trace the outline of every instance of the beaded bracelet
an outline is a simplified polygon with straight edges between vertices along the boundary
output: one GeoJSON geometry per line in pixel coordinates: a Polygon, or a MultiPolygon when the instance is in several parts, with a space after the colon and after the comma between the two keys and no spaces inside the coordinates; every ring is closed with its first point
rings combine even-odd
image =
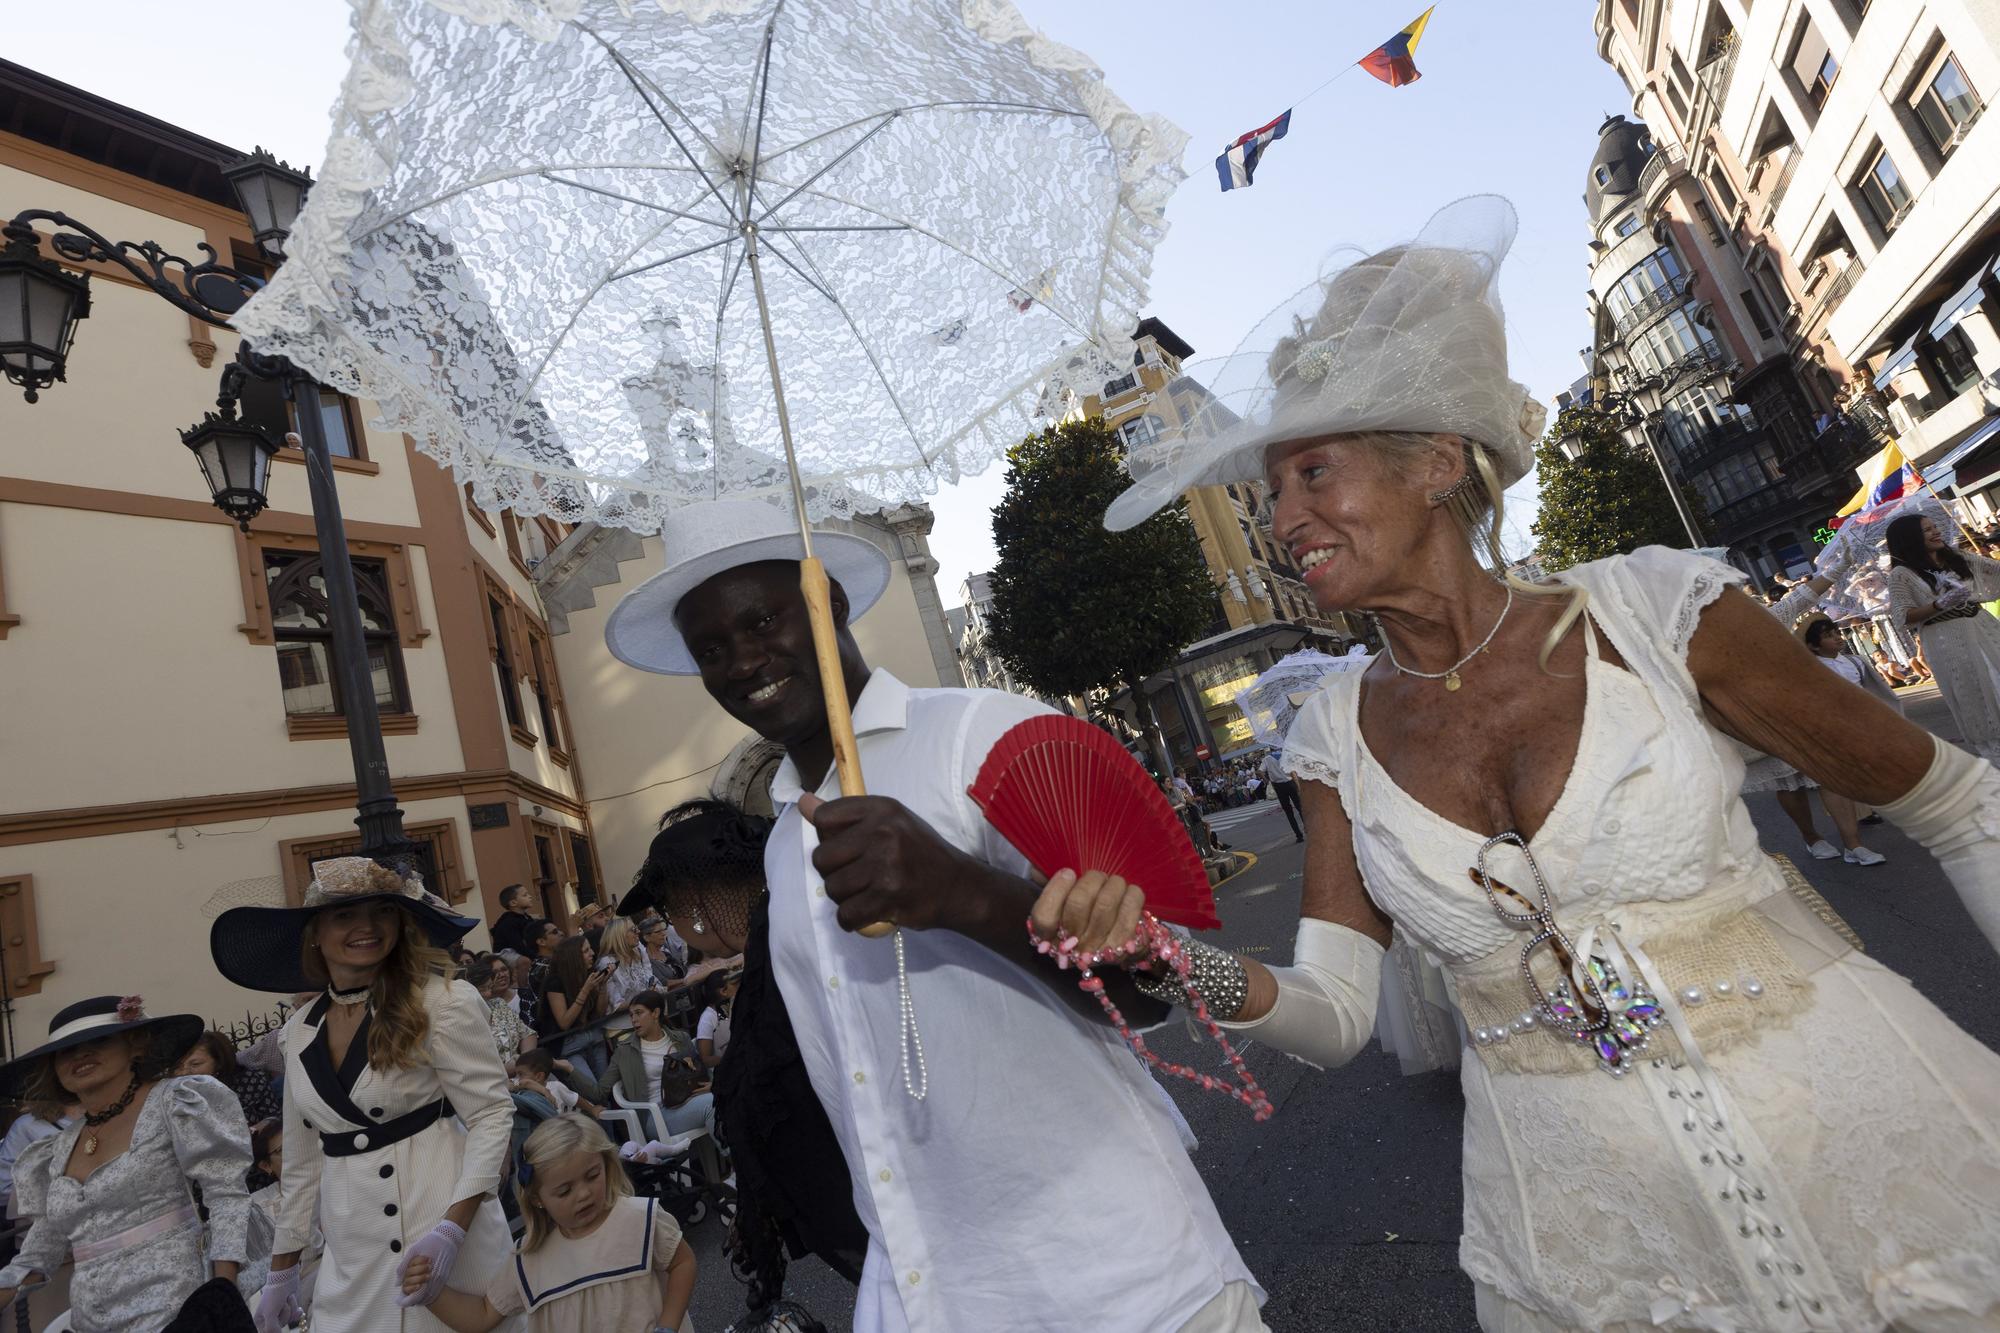
{"type": "Polygon", "coordinates": [[[1040,937],[1030,919],[1027,930],[1038,952],[1049,956],[1059,969],[1077,969],[1080,988],[1095,997],[1122,1038],[1145,1063],[1168,1074],[1188,1080],[1208,1091],[1223,1092],[1250,1108],[1255,1121],[1261,1122],[1273,1115],[1273,1105],[1209,1011],[1201,994],[1190,984],[1188,961],[1181,939],[1149,913],[1143,916],[1131,940],[1100,951],[1082,951],[1075,936],[1064,934],[1053,942],[1040,937]],[[1150,960],[1156,970],[1174,974],[1186,991],[1186,1007],[1221,1049],[1234,1076],[1233,1082],[1164,1059],[1150,1049],[1142,1036],[1131,1028],[1094,970],[1099,964],[1150,960]]]}

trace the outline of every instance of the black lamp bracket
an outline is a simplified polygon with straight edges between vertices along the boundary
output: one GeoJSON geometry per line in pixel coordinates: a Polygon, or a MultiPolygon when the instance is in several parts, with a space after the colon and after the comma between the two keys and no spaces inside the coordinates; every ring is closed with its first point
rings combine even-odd
{"type": "Polygon", "coordinates": [[[44,221],[56,228],[49,241],[54,251],[72,263],[109,262],[126,269],[133,277],[184,312],[217,327],[228,327],[229,317],[265,285],[261,278],[221,264],[215,248],[203,241],[197,247],[207,258],[197,263],[168,252],[156,242],[115,242],[64,212],[50,210],[28,210],[16,215],[0,233],[10,240],[36,241],[33,222],[44,221]]]}

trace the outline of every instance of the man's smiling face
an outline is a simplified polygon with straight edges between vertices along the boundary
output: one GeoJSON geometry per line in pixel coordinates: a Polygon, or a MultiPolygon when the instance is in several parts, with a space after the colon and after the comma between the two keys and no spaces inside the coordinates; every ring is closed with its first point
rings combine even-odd
{"type": "MultiPolygon", "coordinates": [[[[709,579],[682,597],[673,616],[699,669],[705,690],[732,716],[765,738],[788,748],[811,738],[826,727],[822,688],[807,606],[800,588],[797,562],[769,561],[735,567],[709,579]]],[[[832,609],[845,654],[856,651],[846,633],[847,599],[837,583],[832,586],[832,609]]]]}

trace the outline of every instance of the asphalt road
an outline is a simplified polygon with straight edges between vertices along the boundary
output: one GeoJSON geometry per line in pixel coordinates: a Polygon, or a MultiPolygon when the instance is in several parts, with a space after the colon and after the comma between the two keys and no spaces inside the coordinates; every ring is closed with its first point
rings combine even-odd
{"type": "MultiPolygon", "coordinates": [[[[1270,1293],[1263,1317],[1274,1333],[1474,1330],[1471,1289],[1455,1263],[1460,1210],[1459,1145],[1461,1101],[1455,1072],[1404,1078],[1393,1059],[1372,1047],[1346,1068],[1319,1073],[1263,1048],[1252,1048],[1245,1057],[1278,1109],[1271,1121],[1255,1126],[1237,1104],[1177,1085],[1174,1094],[1202,1142],[1194,1158],[1249,1266],[1270,1293]]],[[[1990,1046],[2000,1047],[2000,966],[1930,857],[1888,825],[1864,828],[1865,842],[1890,858],[1882,867],[1811,861],[1771,796],[1751,797],[1751,810],[1767,849],[1791,856],[1884,964],[1908,976],[1939,1008],[1990,1046]]],[[[1223,943],[1275,962],[1288,962],[1296,922],[1302,857],[1276,803],[1221,816],[1222,837],[1258,860],[1218,891],[1223,943]]],[[[710,1221],[692,1235],[703,1268],[693,1315],[702,1333],[715,1333],[741,1313],[740,1292],[720,1255],[718,1226],[710,1221]]],[[[852,1290],[815,1260],[794,1265],[790,1290],[834,1330],[849,1326],[852,1290]]],[[[1912,719],[1952,739],[1954,730],[1934,690],[1905,692],[1912,719]]],[[[1164,1054],[1204,1063],[1213,1056],[1170,1033],[1155,1039],[1164,1054]]],[[[1832,827],[1815,805],[1824,832],[1832,827]]]]}

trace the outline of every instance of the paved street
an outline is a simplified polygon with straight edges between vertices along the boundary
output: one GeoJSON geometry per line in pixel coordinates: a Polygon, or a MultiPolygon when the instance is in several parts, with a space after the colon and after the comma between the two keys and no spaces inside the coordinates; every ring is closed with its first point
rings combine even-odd
{"type": "MultiPolygon", "coordinates": [[[[1319,1074],[1268,1050],[1254,1049],[1246,1057],[1279,1109],[1270,1123],[1255,1127],[1235,1103],[1177,1088],[1174,1094],[1203,1142],[1196,1159],[1245,1258],[1271,1294],[1264,1318],[1276,1333],[1328,1330],[1468,1330],[1474,1328],[1470,1287],[1458,1271],[1460,1099],[1455,1072],[1404,1079],[1392,1059],[1373,1047],[1348,1067],[1319,1074]]],[[[1815,885],[1858,931],[1875,957],[1911,978],[1922,992],[1989,1045],[2000,1047],[2000,968],[1929,857],[1887,825],[1865,829],[1866,841],[1891,859],[1884,867],[1862,868],[1804,858],[1795,832],[1768,795],[1750,805],[1767,848],[1795,857],[1815,885]]],[[[1222,838],[1259,858],[1255,866],[1220,889],[1224,942],[1275,961],[1287,961],[1296,920],[1301,854],[1275,801],[1219,816],[1222,838]]],[[[712,1222],[694,1235],[704,1268],[694,1316],[703,1330],[718,1330],[741,1309],[737,1289],[720,1257],[712,1222]]],[[[847,1325],[852,1292],[814,1260],[794,1266],[793,1292],[834,1329],[847,1325]]],[[[1951,736],[1949,718],[1934,691],[1912,692],[1907,703],[1914,719],[1951,736]]],[[[1176,1035],[1158,1043],[1169,1055],[1202,1060],[1176,1035]]]]}

